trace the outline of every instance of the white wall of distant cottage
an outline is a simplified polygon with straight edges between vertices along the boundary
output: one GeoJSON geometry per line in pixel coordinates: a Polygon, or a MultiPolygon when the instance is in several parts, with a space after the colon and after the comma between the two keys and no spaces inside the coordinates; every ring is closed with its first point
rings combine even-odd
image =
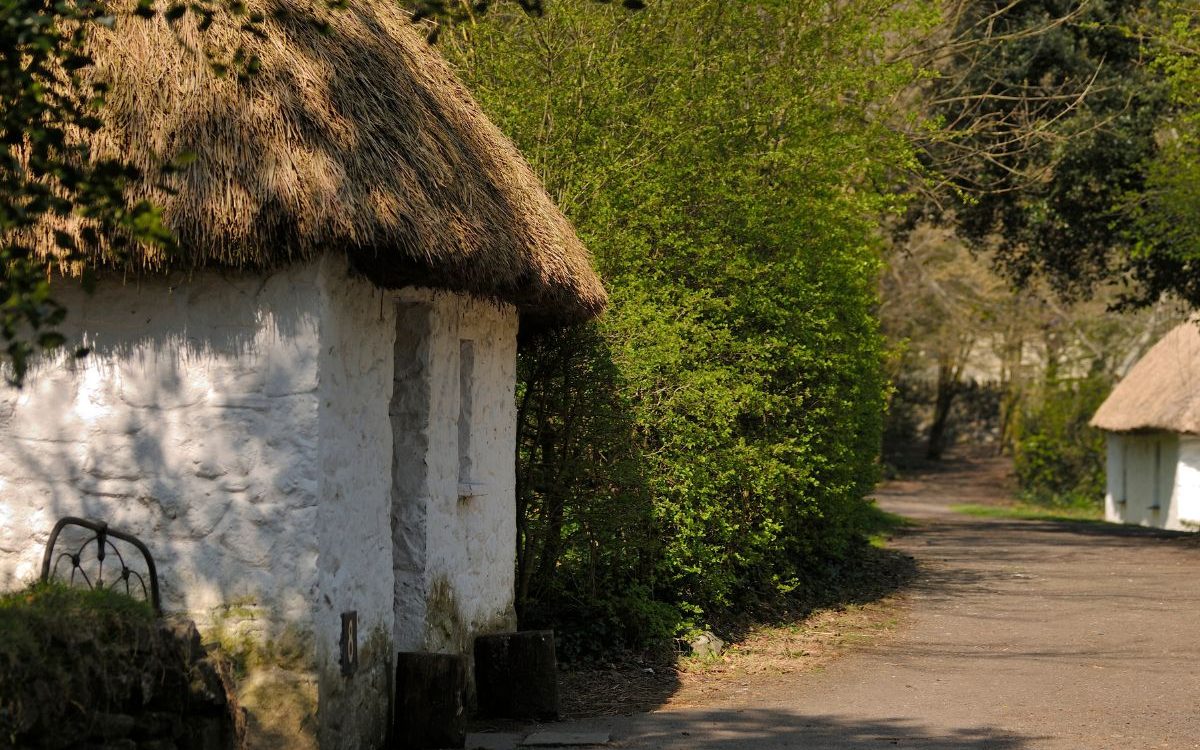
{"type": "Polygon", "coordinates": [[[1200,526],[1200,437],[1167,432],[1152,432],[1141,434],[1107,433],[1107,489],[1105,503],[1106,519],[1110,521],[1176,530],[1197,530],[1200,526]]]}

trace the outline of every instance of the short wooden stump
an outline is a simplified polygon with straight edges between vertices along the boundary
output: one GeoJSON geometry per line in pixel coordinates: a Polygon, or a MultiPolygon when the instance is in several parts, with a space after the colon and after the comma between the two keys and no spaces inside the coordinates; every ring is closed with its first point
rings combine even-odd
{"type": "Polygon", "coordinates": [[[465,657],[456,655],[402,652],[397,654],[393,727],[393,747],[399,750],[433,750],[439,748],[464,748],[466,741],[466,708],[467,670],[465,657]]]}
{"type": "Polygon", "coordinates": [[[495,718],[546,720],[558,719],[559,701],[556,659],[553,630],[539,630],[485,635],[475,638],[474,650],[477,703],[480,715],[495,718]]]}

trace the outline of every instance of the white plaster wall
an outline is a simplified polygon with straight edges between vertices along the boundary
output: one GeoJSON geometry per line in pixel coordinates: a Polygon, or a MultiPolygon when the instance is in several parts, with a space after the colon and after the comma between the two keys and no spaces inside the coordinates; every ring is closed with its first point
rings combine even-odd
{"type": "MultiPolygon", "coordinates": [[[[434,330],[434,346],[441,346],[445,359],[454,369],[443,382],[456,392],[456,399],[443,399],[439,420],[448,441],[430,451],[444,457],[435,508],[443,513],[444,523],[432,523],[430,569],[435,584],[439,576],[450,582],[458,608],[458,616],[469,637],[516,627],[514,604],[516,520],[515,497],[516,361],[517,315],[516,310],[459,296],[443,298],[439,319],[443,327],[434,330]],[[458,357],[463,340],[473,342],[473,391],[471,395],[470,472],[464,487],[459,465],[460,438],[458,357]]],[[[431,635],[433,647],[442,634],[435,631],[431,635]]],[[[471,645],[469,640],[462,645],[469,653],[471,645]]]]}
{"type": "Polygon", "coordinates": [[[1108,504],[1106,500],[1106,517],[1123,523],[1171,529],[1181,528],[1178,518],[1177,485],[1177,467],[1181,446],[1177,436],[1170,433],[1109,435],[1109,495],[1113,497],[1112,516],[1108,515],[1108,504]],[[1124,470],[1124,502],[1119,502],[1121,474],[1113,471],[1115,464],[1124,470]],[[1114,458],[1113,451],[1119,451],[1119,455],[1114,458]]]}
{"type": "Polygon", "coordinates": [[[63,331],[74,341],[85,341],[94,351],[82,360],[41,362],[23,390],[0,389],[0,588],[15,588],[37,576],[47,534],[59,516],[78,515],[100,518],[136,534],[149,545],[157,561],[165,608],[187,613],[205,627],[231,602],[252,619],[246,625],[266,636],[288,623],[306,627],[316,590],[318,467],[313,460],[318,439],[317,362],[319,323],[317,267],[309,263],[264,278],[208,272],[126,284],[108,279],[90,296],[68,281],[57,283],[56,293],[70,311],[63,331]]]}
{"type": "MultiPolygon", "coordinates": [[[[469,653],[473,635],[514,627],[516,310],[509,306],[423,290],[384,292],[352,275],[337,254],[264,277],[206,272],[127,285],[104,280],[93,297],[66,285],[57,293],[71,311],[64,332],[95,350],[75,363],[62,358],[36,367],[24,391],[3,391],[0,410],[0,588],[14,588],[36,577],[46,537],[56,519],[64,515],[98,516],[145,539],[158,563],[166,610],[187,613],[203,627],[232,624],[240,634],[268,641],[293,629],[311,642],[322,747],[371,747],[381,743],[393,649],[469,653]],[[474,346],[468,477],[460,477],[460,352],[463,339],[474,346]],[[339,669],[340,614],[358,612],[359,672],[344,678],[339,669]]],[[[294,713],[312,711],[304,696],[313,678],[298,673],[294,713]]]]}
{"type": "Polygon", "coordinates": [[[1124,436],[1118,433],[1106,433],[1106,477],[1105,520],[1118,523],[1122,521],[1122,513],[1125,501],[1125,454],[1126,446],[1124,436]]]}
{"type": "Polygon", "coordinates": [[[386,725],[393,624],[393,584],[391,522],[391,472],[393,440],[388,404],[393,382],[393,346],[396,325],[394,295],[348,273],[346,263],[338,256],[326,256],[320,267],[321,341],[319,364],[319,554],[320,598],[315,602],[314,627],[319,676],[320,732],[322,748],[382,747],[386,725]],[[352,611],[358,614],[358,668],[353,676],[342,676],[340,660],[341,614],[352,611]]]}
{"type": "Polygon", "coordinates": [[[515,309],[458,295],[409,292],[401,297],[401,333],[397,340],[397,394],[407,394],[392,403],[397,428],[406,436],[397,440],[392,521],[396,529],[396,649],[469,654],[473,635],[516,627],[513,603],[515,541],[515,383],[517,316],[515,309]],[[473,348],[469,476],[460,476],[460,352],[465,339],[473,348]]]}
{"type": "Polygon", "coordinates": [[[1176,468],[1174,493],[1177,512],[1175,520],[1178,528],[1194,531],[1200,530],[1200,437],[1192,435],[1184,435],[1179,437],[1178,456],[1178,464],[1176,468]]]}

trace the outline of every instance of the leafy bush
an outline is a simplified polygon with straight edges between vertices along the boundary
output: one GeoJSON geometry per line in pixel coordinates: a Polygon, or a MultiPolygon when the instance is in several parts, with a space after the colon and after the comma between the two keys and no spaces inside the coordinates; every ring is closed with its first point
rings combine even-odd
{"type": "Polygon", "coordinates": [[[1082,379],[1050,381],[1040,399],[1025,410],[1015,430],[1015,468],[1022,494],[1027,501],[1048,505],[1084,507],[1102,504],[1105,490],[1105,440],[1102,432],[1089,426],[1088,422],[1112,389],[1107,377],[1097,375],[1082,379]]]}
{"type": "Polygon", "coordinates": [[[523,340],[520,354],[518,496],[519,509],[518,610],[526,626],[555,625],[585,652],[673,637],[729,608],[807,589],[833,562],[846,560],[862,547],[866,495],[876,480],[884,395],[883,346],[875,315],[879,261],[874,217],[899,205],[894,177],[915,167],[911,146],[887,124],[894,96],[918,74],[909,64],[887,62],[883,47],[930,20],[924,4],[910,4],[902,15],[890,0],[870,0],[832,8],[815,0],[745,2],[662,0],[637,13],[585,0],[563,0],[541,20],[499,9],[452,44],[471,89],[534,164],[593,252],[613,298],[611,309],[599,322],[523,340]]]}

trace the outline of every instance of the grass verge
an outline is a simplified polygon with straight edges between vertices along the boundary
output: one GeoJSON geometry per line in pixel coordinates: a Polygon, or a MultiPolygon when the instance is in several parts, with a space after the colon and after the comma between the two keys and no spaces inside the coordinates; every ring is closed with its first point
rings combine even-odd
{"type": "Polygon", "coordinates": [[[1102,508],[1049,507],[1020,503],[1019,504],[1002,506],[996,505],[961,504],[951,506],[951,511],[977,517],[1005,519],[1074,522],[1105,523],[1102,508]]]}
{"type": "Polygon", "coordinates": [[[884,510],[873,502],[868,505],[863,517],[863,532],[872,547],[882,548],[891,537],[899,530],[913,527],[917,525],[915,521],[901,515],[884,510]]]}

